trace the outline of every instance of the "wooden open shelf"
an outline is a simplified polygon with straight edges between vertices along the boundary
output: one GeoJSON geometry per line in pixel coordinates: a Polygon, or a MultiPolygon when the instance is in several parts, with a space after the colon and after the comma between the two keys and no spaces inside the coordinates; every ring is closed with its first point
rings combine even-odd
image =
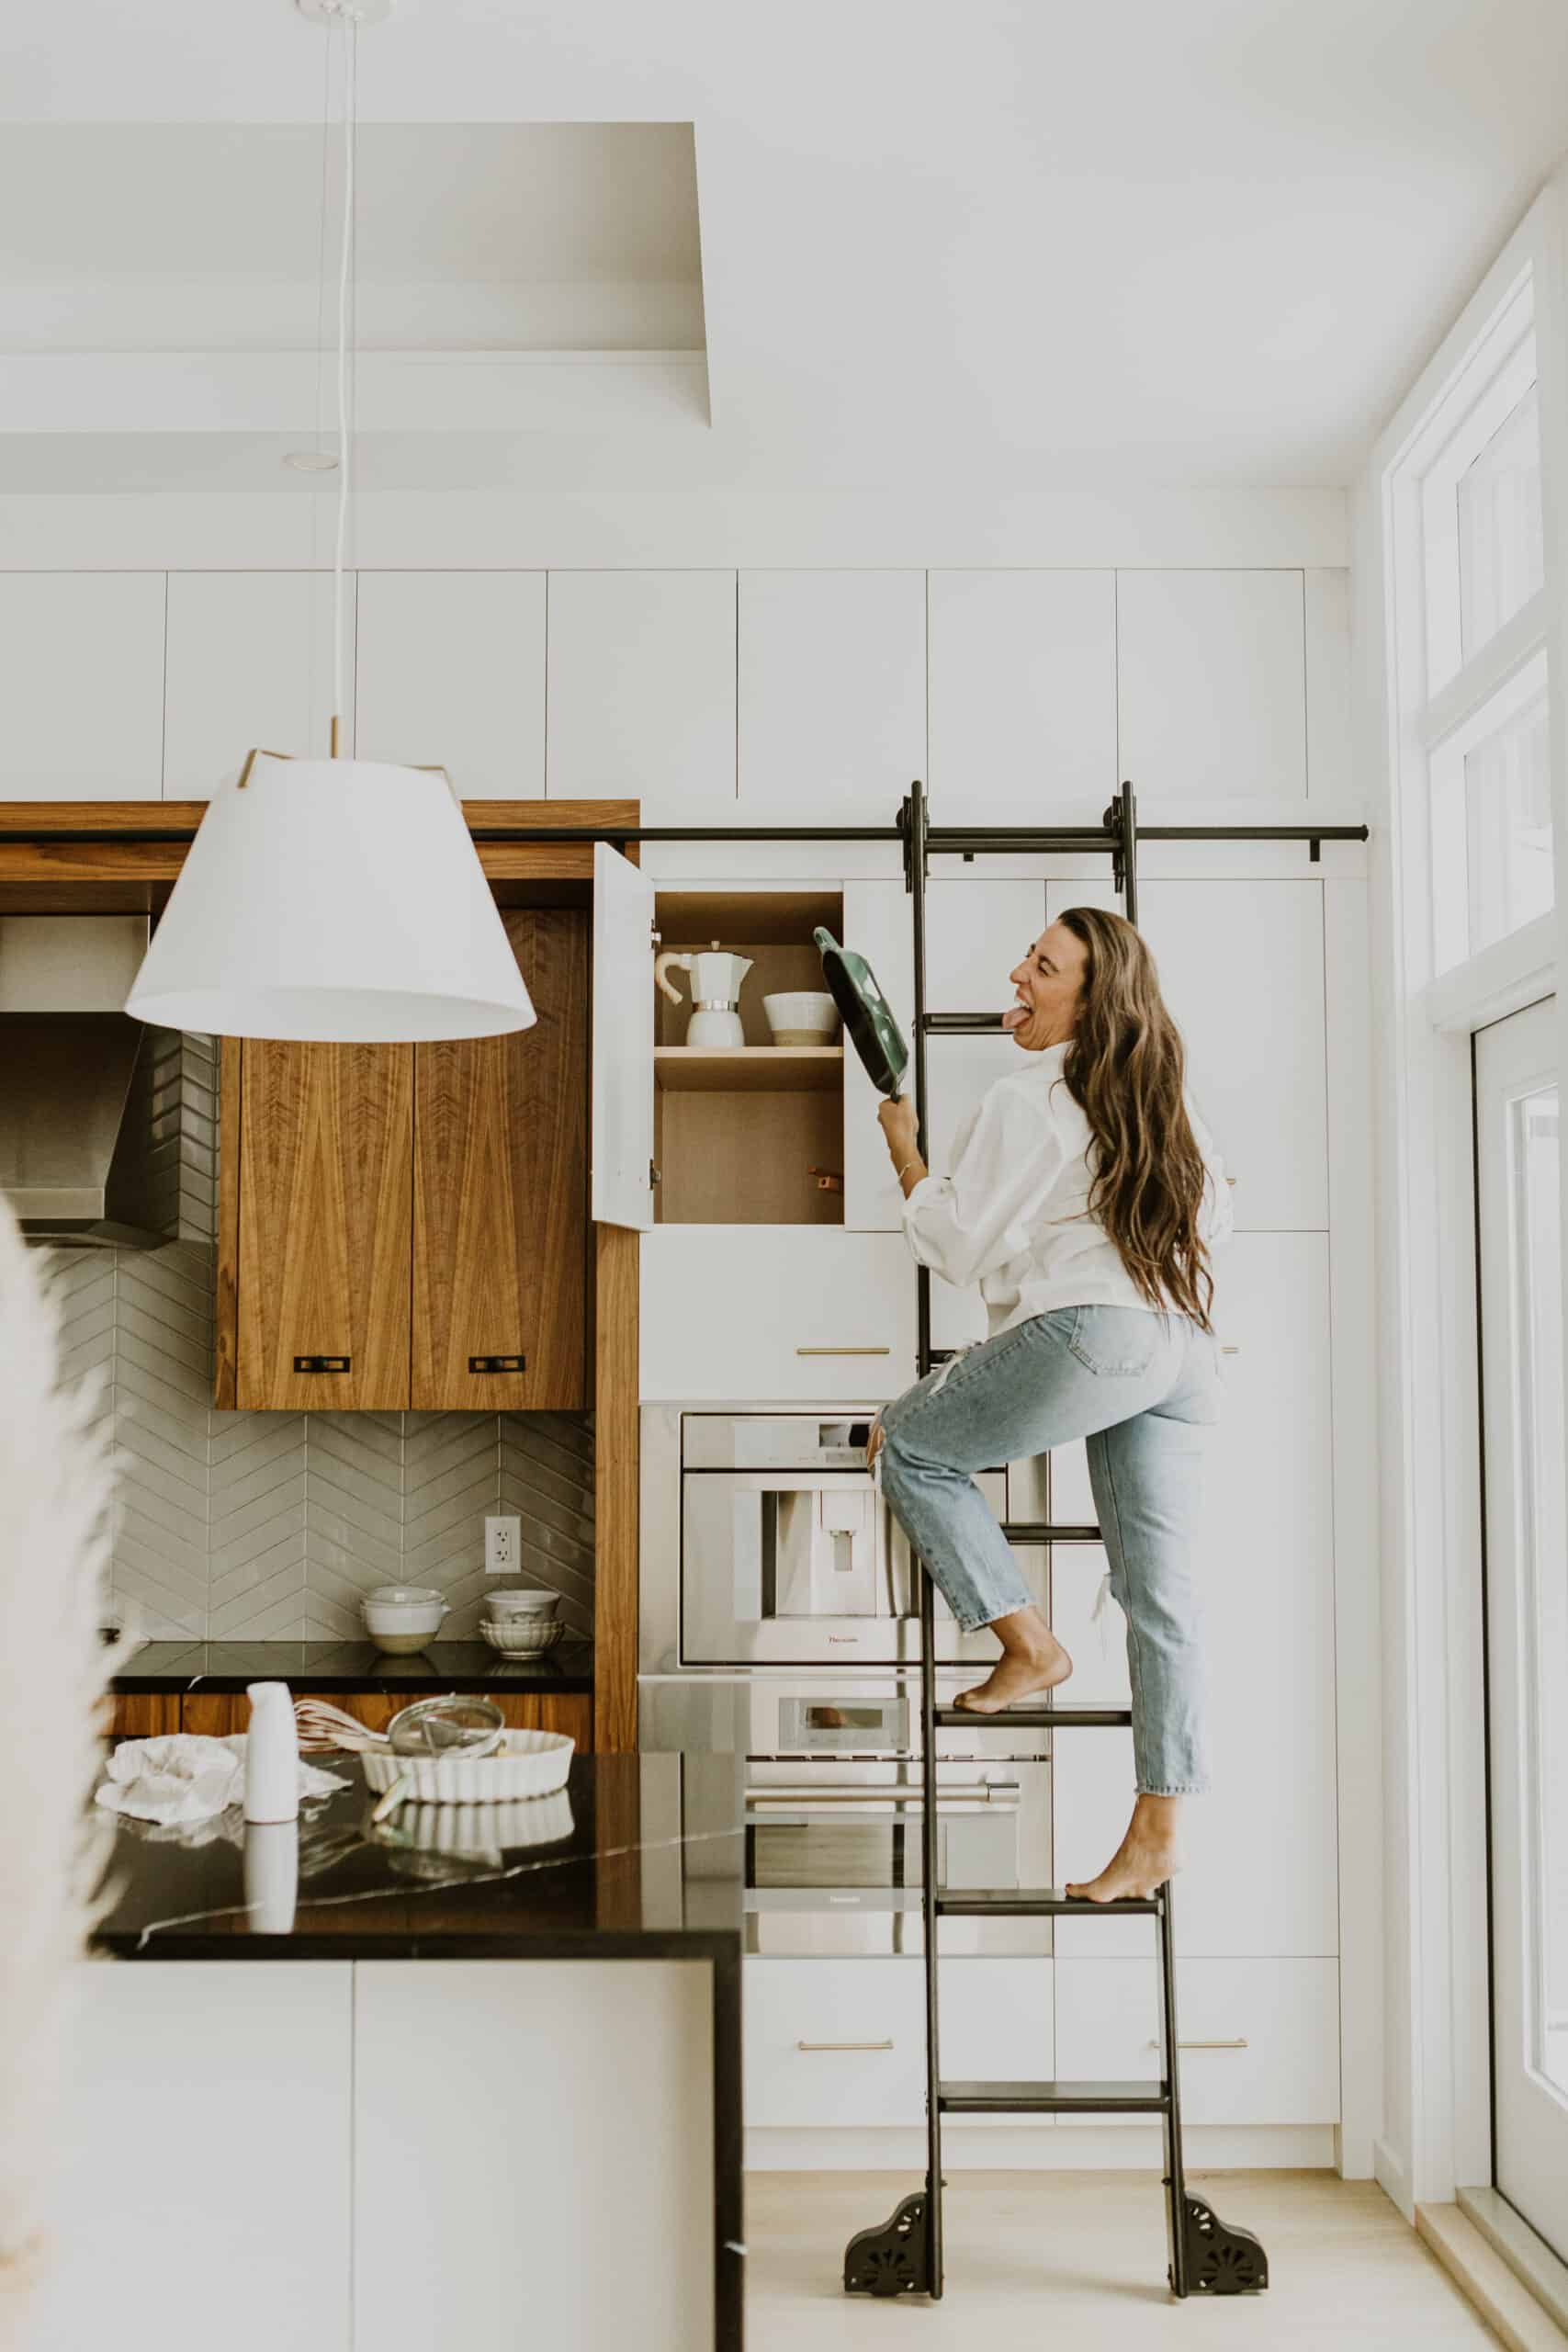
{"type": "Polygon", "coordinates": [[[830,1091],[841,1084],[844,1047],[699,1046],[660,1046],[654,1052],[656,1084],[665,1091],[738,1092],[830,1091]]]}

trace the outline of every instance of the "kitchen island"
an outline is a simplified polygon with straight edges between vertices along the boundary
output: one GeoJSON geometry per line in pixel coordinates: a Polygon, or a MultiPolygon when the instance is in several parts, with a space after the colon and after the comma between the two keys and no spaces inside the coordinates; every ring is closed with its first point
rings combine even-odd
{"type": "Polygon", "coordinates": [[[412,2352],[446,2341],[671,2352],[742,2343],[740,2006],[743,1831],[734,1758],[579,1755],[564,1792],[520,1805],[402,1808],[376,1826],[355,1758],[321,1758],[350,1784],[283,1827],[248,1828],[231,1815],[179,1834],[119,1823],[98,1947],[110,1963],[85,1966],[75,2052],[74,2166],[42,2343],[55,2352],[111,2335],[122,2352],[251,2352],[308,2338],[327,2352],[412,2352]]]}

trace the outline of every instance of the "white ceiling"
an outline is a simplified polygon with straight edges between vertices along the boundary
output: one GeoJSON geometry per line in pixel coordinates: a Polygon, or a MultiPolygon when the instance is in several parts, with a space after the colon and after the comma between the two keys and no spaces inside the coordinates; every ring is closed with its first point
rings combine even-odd
{"type": "MultiPolygon", "coordinates": [[[[513,370],[504,382],[450,368],[451,410],[389,392],[359,470],[365,486],[1045,488],[1087,482],[1341,483],[1568,141],[1568,10],[1560,0],[798,0],[787,10],[692,0],[400,0],[392,20],[359,40],[366,167],[360,315],[367,338],[405,348],[502,345],[513,370]],[[694,125],[702,256],[700,299],[679,187],[681,125],[694,125]],[[628,123],[653,125],[637,164],[604,141],[628,123]],[[570,379],[544,351],[620,355],[570,379]],[[711,417],[691,378],[705,311],[711,417]]],[[[71,128],[0,142],[1,488],[285,486],[277,460],[292,420],[233,407],[220,370],[199,422],[192,381],[140,355],[189,352],[192,316],[228,352],[308,343],[314,331],[324,37],[280,0],[77,0],[11,14],[0,40],[0,122],[71,128]],[[125,126],[168,126],[154,166],[125,126]],[[47,369],[75,368],[68,400],[47,369]]]]}

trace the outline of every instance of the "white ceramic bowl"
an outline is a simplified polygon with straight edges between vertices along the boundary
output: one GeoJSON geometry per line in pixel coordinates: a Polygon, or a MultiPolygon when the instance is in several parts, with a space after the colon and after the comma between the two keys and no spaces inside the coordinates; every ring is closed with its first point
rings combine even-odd
{"type": "Polygon", "coordinates": [[[449,1606],[436,1589],[391,1585],[372,1591],[362,1600],[362,1615],[367,1633],[375,1645],[390,1655],[406,1655],[419,1652],[437,1632],[449,1606]]]}
{"type": "Polygon", "coordinates": [[[483,1758],[453,1753],[438,1757],[401,1757],[387,1749],[365,1749],[360,1758],[368,1787],[379,1795],[402,1781],[407,1800],[457,1805],[499,1802],[546,1795],[565,1786],[575,1745],[571,1736],[536,1730],[508,1729],[499,1748],[483,1758]]]}
{"type": "Polygon", "coordinates": [[[763,1009],[775,1046],[825,1046],[832,1042],[840,1017],[832,997],[825,992],[790,991],[764,995],[763,1009]]]}
{"type": "Polygon", "coordinates": [[[560,1595],[548,1591],[521,1589],[509,1589],[486,1594],[482,1604],[485,1616],[492,1622],[526,1617],[553,1618],[560,1609],[560,1595]]]}
{"type": "Polygon", "coordinates": [[[562,1621],[529,1616],[522,1619],[498,1622],[481,1621],[479,1628],[482,1638],[494,1650],[510,1657],[526,1657],[543,1655],[563,1638],[566,1629],[562,1621]]]}

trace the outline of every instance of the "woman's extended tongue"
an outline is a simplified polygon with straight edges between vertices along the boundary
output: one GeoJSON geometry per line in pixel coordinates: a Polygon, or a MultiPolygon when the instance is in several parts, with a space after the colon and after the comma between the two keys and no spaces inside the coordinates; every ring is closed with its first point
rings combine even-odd
{"type": "Polygon", "coordinates": [[[1013,1031],[1024,1024],[1030,1017],[1030,1009],[1021,1004],[1015,1004],[1002,1014],[1002,1026],[1005,1031],[1013,1031]]]}

